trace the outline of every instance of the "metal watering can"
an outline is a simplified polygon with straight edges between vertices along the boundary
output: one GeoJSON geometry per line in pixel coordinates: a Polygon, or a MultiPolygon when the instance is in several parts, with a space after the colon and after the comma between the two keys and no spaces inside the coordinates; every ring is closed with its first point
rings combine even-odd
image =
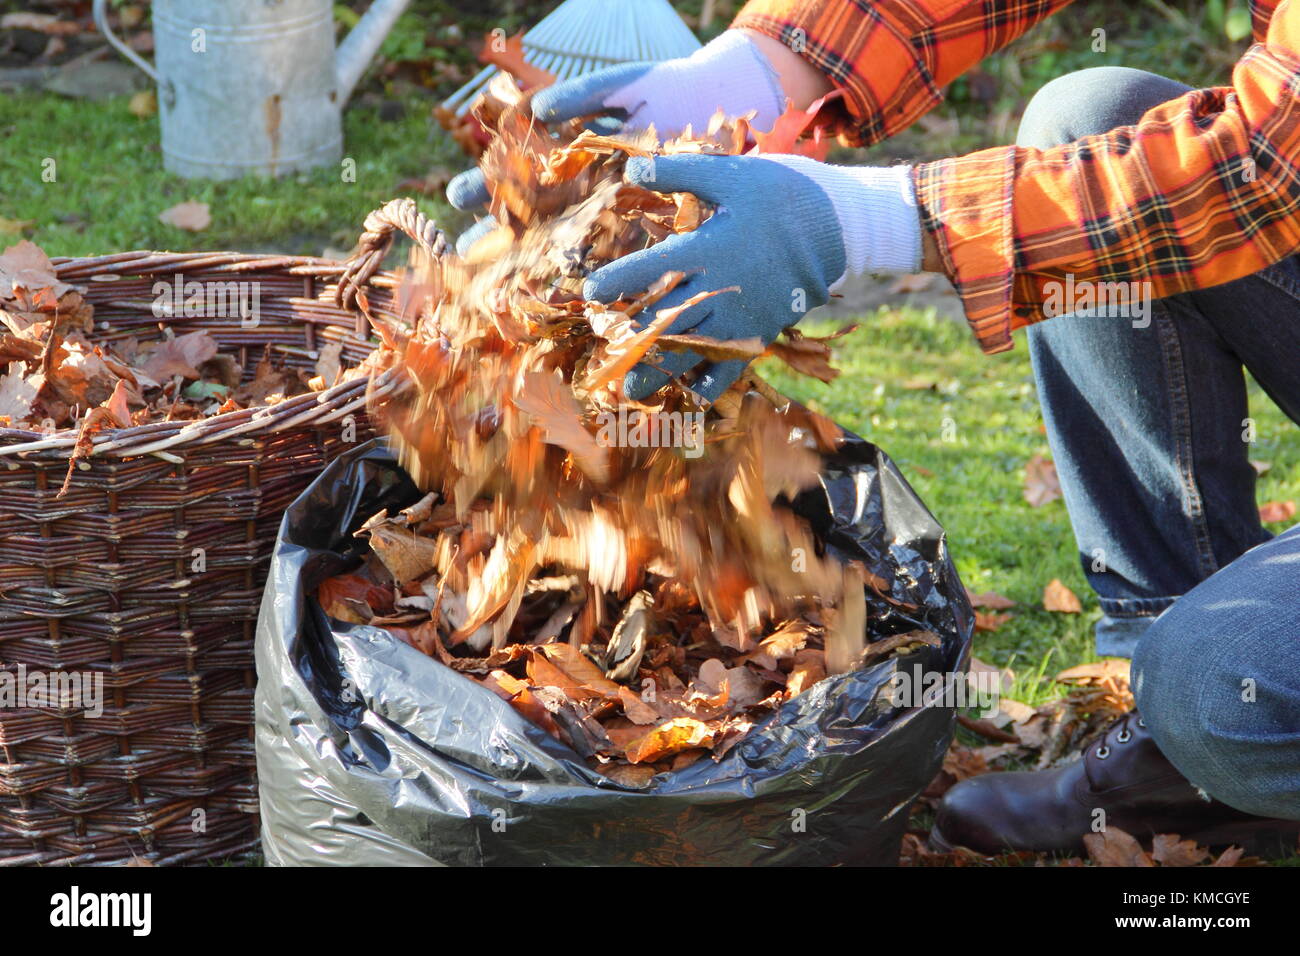
{"type": "Polygon", "coordinates": [[[369,63],[410,0],[376,0],[336,51],[332,0],[153,0],[153,21],[156,68],[147,63],[109,30],[106,14],[107,0],[95,0],[93,9],[96,25],[118,51],[148,74],[157,83],[165,169],[187,178],[229,179],[249,174],[273,176],[341,162],[343,154],[342,110],[369,63]]]}

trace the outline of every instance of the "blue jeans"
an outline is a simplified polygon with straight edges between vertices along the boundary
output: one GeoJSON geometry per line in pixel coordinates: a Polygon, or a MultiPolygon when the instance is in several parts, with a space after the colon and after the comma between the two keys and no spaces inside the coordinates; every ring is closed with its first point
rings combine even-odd
{"type": "MultiPolygon", "coordinates": [[[[1245,279],[1152,302],[1147,317],[1074,313],[1029,328],[1028,340],[1048,434],[1084,568],[1104,610],[1096,635],[1099,654],[1133,656],[1137,702],[1158,744],[1179,770],[1212,795],[1249,813],[1300,818],[1300,527],[1272,540],[1259,522],[1250,454],[1251,428],[1244,369],[1293,421],[1300,421],[1300,264],[1294,256],[1245,279]]],[[[1021,145],[1045,148],[1133,123],[1148,109],[1190,89],[1163,77],[1125,68],[1098,68],[1067,75],[1049,84],[1029,103],[1017,138],[1021,145]]]]}

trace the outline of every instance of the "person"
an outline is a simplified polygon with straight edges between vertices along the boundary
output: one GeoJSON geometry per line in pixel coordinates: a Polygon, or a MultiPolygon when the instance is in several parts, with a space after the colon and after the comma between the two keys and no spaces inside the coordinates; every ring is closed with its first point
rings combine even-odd
{"type": "MultiPolygon", "coordinates": [[[[670,330],[722,338],[773,337],[832,295],[851,274],[924,269],[952,280],[979,345],[989,354],[1012,348],[1012,331],[1024,326],[1046,425],[1084,569],[1104,611],[1096,630],[1098,653],[1131,657],[1137,713],[1119,721],[1077,761],[1052,771],[980,775],[949,790],[940,807],[931,841],[991,853],[1007,850],[1079,851],[1084,833],[1114,825],[1141,837],[1170,831],[1212,846],[1236,843],[1253,852],[1295,852],[1300,817],[1300,526],[1273,538],[1262,528],[1255,500],[1245,369],[1294,422],[1300,415],[1300,0],[1252,2],[1254,43],[1234,67],[1231,86],[1198,90],[1141,70],[1099,66],[1048,83],[1027,105],[1015,144],[914,166],[842,167],[793,156],[676,155],[628,162],[626,179],[663,191],[688,191],[717,206],[703,227],[603,266],[586,283],[587,298],[608,302],[638,294],[669,269],[691,273],[659,306],[670,309],[705,289],[739,286],[742,294],[710,298],[683,313],[670,330]],[[1107,289],[1134,292],[1118,309],[1095,293],[1107,289]]],[[[835,128],[848,144],[872,145],[907,127],[940,100],[942,87],[1070,0],[751,0],[721,36],[684,60],[614,67],[538,92],[534,114],[550,122],[604,112],[632,129],[701,129],[718,108],[769,129],[788,102],[801,109],[838,90],[828,108],[835,128]]],[[[679,375],[707,402],[731,384],[744,366],[680,354],[628,374],[626,393],[639,399],[679,375]]],[[[454,205],[471,209],[486,199],[481,178],[470,172],[448,187],[454,205]]]]}

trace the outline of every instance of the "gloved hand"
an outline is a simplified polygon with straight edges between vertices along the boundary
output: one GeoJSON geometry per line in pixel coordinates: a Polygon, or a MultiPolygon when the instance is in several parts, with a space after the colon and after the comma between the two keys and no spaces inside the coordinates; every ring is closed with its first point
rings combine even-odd
{"type": "MultiPolygon", "coordinates": [[[[590,275],[584,288],[585,298],[606,303],[637,296],[670,270],[689,274],[654,310],[674,308],[703,291],[739,286],[740,291],[711,296],[681,314],[667,331],[672,334],[688,332],[725,341],[757,337],[767,344],[810,309],[823,305],[848,276],[867,272],[919,270],[922,252],[921,230],[909,167],[836,167],[798,156],[747,157],[683,154],[628,161],[626,181],[664,193],[689,192],[717,207],[712,217],[694,232],[672,236],[661,243],[608,264],[590,275]]],[[[625,395],[638,401],[704,361],[695,353],[666,353],[660,365],[639,365],[626,375],[625,395]]],[[[737,360],[706,364],[691,387],[705,402],[712,402],[735,381],[748,363],[737,360]]]]}
{"type": "MultiPolygon", "coordinates": [[[[621,64],[540,90],[532,100],[533,114],[543,122],[552,123],[605,112],[614,113],[604,131],[641,130],[653,125],[662,137],[678,135],[689,125],[701,131],[720,107],[730,117],[757,111],[752,124],[761,131],[768,131],[784,110],[785,96],[779,78],[764,54],[743,31],[729,30],[690,56],[657,63],[621,64]]],[[[466,211],[476,210],[490,200],[481,171],[476,168],[456,176],[447,187],[446,196],[453,207],[466,211]]],[[[496,225],[489,219],[478,223],[458,239],[457,248],[461,252],[496,225]]]]}

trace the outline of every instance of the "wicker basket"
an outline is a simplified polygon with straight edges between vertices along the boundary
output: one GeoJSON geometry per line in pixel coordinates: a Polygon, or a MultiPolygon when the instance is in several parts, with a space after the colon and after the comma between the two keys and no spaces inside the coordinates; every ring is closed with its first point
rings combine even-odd
{"type": "MultiPolygon", "coordinates": [[[[69,490],[59,497],[75,436],[0,429],[0,677],[60,672],[102,678],[103,712],[94,718],[79,708],[39,709],[0,706],[0,864],[84,864],[144,858],[160,864],[230,856],[257,845],[258,821],[252,733],[253,637],[262,588],[282,512],[335,454],[370,436],[365,410],[369,381],[363,378],[267,407],[232,412],[197,421],[159,423],[97,434],[91,455],[77,461],[69,490]]],[[[255,328],[243,328],[237,317],[164,319],[177,335],[203,328],[250,374],[268,347],[285,365],[313,367],[320,346],[341,341],[344,366],[356,366],[373,348],[367,317],[355,307],[359,287],[368,290],[362,303],[369,314],[394,317],[395,278],[377,270],[396,230],[403,230],[431,253],[441,253],[443,238],[405,199],[370,215],[357,253],[346,264],[324,259],[220,253],[126,253],[96,258],[54,260],[60,279],[82,288],[94,309],[96,342],[161,336],[153,308],[155,281],[260,282],[260,316],[255,328]]],[[[372,383],[380,391],[392,388],[391,375],[372,383]]]]}

